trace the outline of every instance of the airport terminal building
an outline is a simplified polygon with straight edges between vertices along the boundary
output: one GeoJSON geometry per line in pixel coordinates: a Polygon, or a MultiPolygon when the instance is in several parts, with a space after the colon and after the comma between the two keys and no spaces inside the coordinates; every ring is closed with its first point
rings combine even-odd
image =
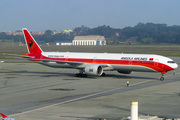
{"type": "Polygon", "coordinates": [[[70,41],[65,40],[63,41],[55,41],[55,43],[57,46],[62,45],[72,45],[72,40],[70,41]]]}
{"type": "Polygon", "coordinates": [[[104,36],[98,35],[89,35],[87,36],[75,36],[74,40],[72,42],[73,45],[106,45],[106,41],[104,36]]]}

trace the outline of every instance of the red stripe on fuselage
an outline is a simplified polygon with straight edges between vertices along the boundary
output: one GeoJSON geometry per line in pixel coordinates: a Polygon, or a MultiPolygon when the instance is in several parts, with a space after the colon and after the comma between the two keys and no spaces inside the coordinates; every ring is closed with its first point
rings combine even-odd
{"type": "Polygon", "coordinates": [[[64,61],[73,62],[88,63],[104,64],[122,65],[134,65],[147,67],[159,72],[164,72],[173,70],[173,68],[165,64],[159,62],[151,61],[145,61],[129,60],[117,60],[101,59],[92,59],[76,58],[53,58],[49,57],[41,56],[41,60],[46,59],[44,60],[49,60],[64,61]]]}

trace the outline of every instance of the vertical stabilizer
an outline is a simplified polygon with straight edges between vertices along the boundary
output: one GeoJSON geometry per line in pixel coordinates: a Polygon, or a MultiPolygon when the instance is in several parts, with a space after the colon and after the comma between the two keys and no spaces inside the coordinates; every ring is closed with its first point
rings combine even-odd
{"type": "Polygon", "coordinates": [[[26,28],[23,28],[22,30],[24,34],[24,36],[26,43],[29,54],[34,55],[38,55],[42,53],[42,50],[39,46],[35,40],[26,28]]]}
{"type": "Polygon", "coordinates": [[[4,118],[9,118],[7,116],[1,113],[0,113],[3,119],[4,118]]]}
{"type": "Polygon", "coordinates": [[[7,116],[1,113],[0,113],[3,119],[1,120],[16,120],[14,118],[10,118],[7,116]]]}

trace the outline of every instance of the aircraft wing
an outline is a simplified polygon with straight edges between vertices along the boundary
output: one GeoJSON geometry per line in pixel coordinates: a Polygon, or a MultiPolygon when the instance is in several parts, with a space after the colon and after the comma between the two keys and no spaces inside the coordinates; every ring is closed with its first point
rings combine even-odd
{"type": "MultiPolygon", "coordinates": [[[[79,68],[83,68],[88,65],[91,64],[95,64],[97,63],[88,63],[80,62],[66,61],[53,60],[45,59],[30,59],[28,60],[36,61],[49,62],[55,62],[59,64],[68,64],[75,67],[79,68]]],[[[108,64],[98,64],[98,65],[102,66],[102,67],[107,69],[107,71],[109,67],[111,70],[111,66],[108,64]]]]}

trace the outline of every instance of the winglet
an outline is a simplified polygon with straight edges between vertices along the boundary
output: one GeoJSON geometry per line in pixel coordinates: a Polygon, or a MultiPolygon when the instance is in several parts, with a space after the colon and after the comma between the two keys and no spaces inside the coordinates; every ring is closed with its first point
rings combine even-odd
{"type": "Polygon", "coordinates": [[[9,118],[7,116],[1,113],[0,113],[3,119],[4,118],[9,118]]]}
{"type": "Polygon", "coordinates": [[[23,28],[22,30],[24,34],[24,36],[26,43],[29,54],[34,55],[40,55],[42,52],[42,50],[39,46],[35,40],[26,28],[23,28]]]}

